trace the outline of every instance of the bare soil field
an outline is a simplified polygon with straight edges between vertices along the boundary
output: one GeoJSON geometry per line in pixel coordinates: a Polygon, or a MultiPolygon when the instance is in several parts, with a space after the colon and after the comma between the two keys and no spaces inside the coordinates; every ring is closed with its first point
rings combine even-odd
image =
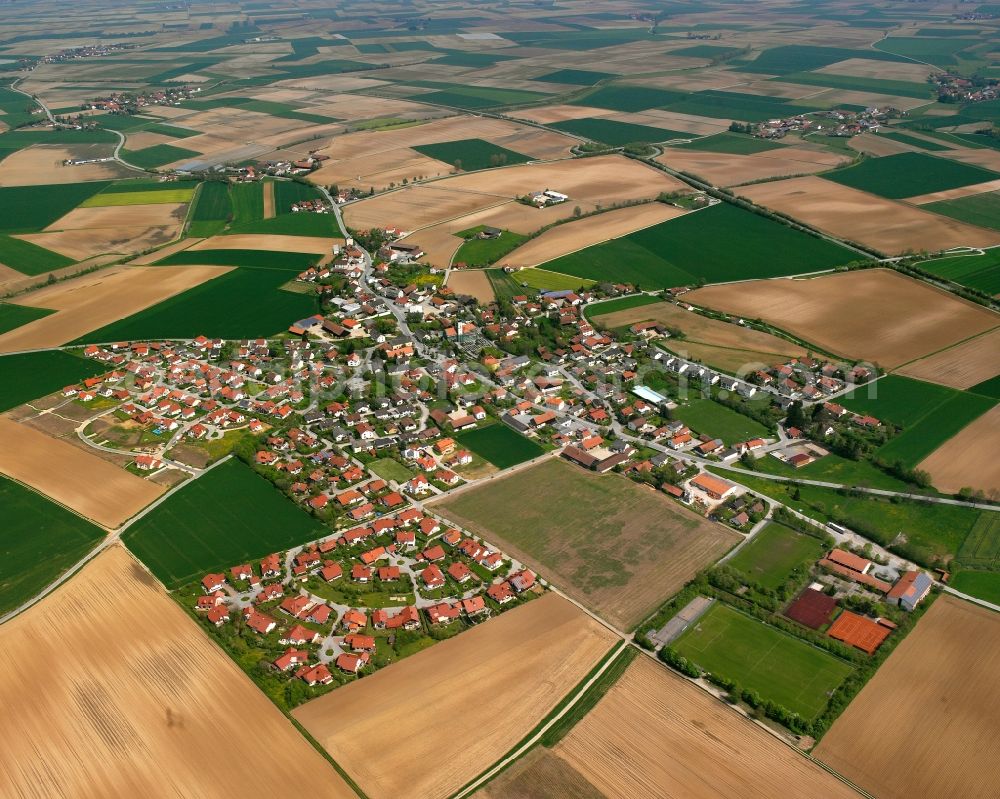
{"type": "Polygon", "coordinates": [[[0,354],[19,350],[58,346],[155,304],[228,271],[230,267],[196,266],[192,267],[116,267],[45,287],[16,299],[18,304],[58,311],[0,335],[0,354]]]}
{"type": "MultiPolygon", "coordinates": [[[[181,222],[177,220],[169,224],[140,227],[75,228],[71,230],[26,234],[18,234],[14,237],[23,239],[77,260],[84,260],[107,255],[109,260],[115,260],[115,254],[128,255],[171,242],[179,237],[181,222]]],[[[96,208],[79,210],[103,210],[96,208]]]]}
{"type": "Polygon", "coordinates": [[[847,160],[845,156],[796,146],[745,155],[729,154],[672,148],[668,148],[656,160],[673,168],[696,175],[717,185],[734,186],[762,179],[825,171],[847,160]]]}
{"type": "Polygon", "coordinates": [[[114,179],[134,174],[115,162],[111,162],[68,166],[62,165],[65,159],[110,155],[113,148],[108,145],[81,145],[70,147],[63,145],[47,145],[39,144],[10,154],[0,162],[0,187],[65,184],[114,179]]]}
{"type": "Polygon", "coordinates": [[[584,470],[556,457],[525,469],[429,504],[438,513],[493,543],[544,576],[622,630],[635,625],[702,568],[720,558],[741,536],[696,514],[657,492],[613,473],[601,475],[584,470]]]}
{"type": "Polygon", "coordinates": [[[728,126],[715,119],[694,115],[669,111],[660,109],[651,109],[635,115],[637,123],[658,126],[699,135],[709,135],[726,130],[728,126]]]}
{"type": "Polygon", "coordinates": [[[354,187],[367,191],[370,187],[380,191],[386,189],[391,183],[400,184],[404,178],[411,182],[415,179],[447,175],[453,170],[451,166],[407,148],[399,148],[354,158],[349,158],[333,162],[326,162],[324,166],[310,174],[311,181],[324,185],[334,184],[341,188],[354,187]]]}
{"type": "MultiPolygon", "coordinates": [[[[946,153],[947,157],[951,158],[955,160],[979,166],[996,171],[1000,171],[1000,151],[988,148],[981,148],[977,149],[967,148],[956,148],[946,153]]],[[[972,127],[976,128],[981,127],[981,123],[977,123],[972,127]]]]}
{"type": "Polygon", "coordinates": [[[679,342],[667,342],[669,349],[684,358],[697,360],[707,365],[732,374],[745,376],[765,366],[773,366],[787,359],[768,352],[706,344],[686,340],[679,342]]]}
{"type": "Polygon", "coordinates": [[[996,719],[1000,711],[1000,689],[994,667],[1000,655],[1000,615],[947,595],[940,597],[843,713],[813,753],[880,799],[906,799],[914,796],[983,797],[994,796],[999,781],[1000,739],[996,734],[996,719]],[[906,735],[885,734],[890,730],[909,731],[906,735]]]}
{"type": "Polygon", "coordinates": [[[548,124],[585,118],[597,118],[609,116],[615,112],[610,110],[591,107],[571,105],[552,105],[534,108],[522,109],[515,112],[518,118],[543,124],[548,124]]]}
{"type": "Polygon", "coordinates": [[[906,202],[918,205],[940,201],[952,200],[983,193],[1000,190],[1000,179],[978,184],[906,198],[906,202]]]}
{"type": "Polygon", "coordinates": [[[474,794],[474,799],[568,799],[609,799],[600,791],[566,761],[544,746],[537,746],[474,794]]]}
{"type": "Polygon", "coordinates": [[[792,216],[828,233],[858,242],[889,254],[923,250],[936,251],[958,246],[990,246],[1000,243],[1000,232],[987,230],[910,206],[811,176],[743,187],[739,194],[767,207],[792,216]]]}
{"type": "MultiPolygon", "coordinates": [[[[684,341],[676,342],[679,347],[687,347],[689,343],[697,343],[750,350],[781,356],[794,357],[807,355],[804,348],[776,336],[696,314],[671,303],[663,302],[600,315],[588,314],[600,325],[607,328],[617,328],[645,321],[656,321],[668,326],[681,329],[687,335],[684,341]]],[[[595,305],[592,311],[600,311],[600,305],[595,305]]]]}
{"type": "Polygon", "coordinates": [[[861,58],[850,58],[812,71],[819,73],[888,80],[908,81],[918,83],[923,83],[927,80],[928,70],[926,65],[917,63],[884,61],[861,58]]]}
{"type": "Polygon", "coordinates": [[[853,150],[875,156],[888,156],[904,152],[920,152],[919,148],[875,134],[865,133],[848,139],[847,145],[853,150]]]}
{"type": "Polygon", "coordinates": [[[987,380],[1000,373],[1000,330],[995,330],[903,366],[897,371],[901,374],[959,389],[965,389],[987,380]]]}
{"type": "MultiPolygon", "coordinates": [[[[308,112],[326,115],[339,119],[360,120],[380,118],[407,117],[417,118],[428,115],[433,115],[433,110],[419,104],[398,100],[349,94],[323,96],[321,100],[308,107],[308,112]]],[[[287,102],[272,95],[269,99],[287,102]]]]}
{"type": "Polygon", "coordinates": [[[463,271],[451,272],[448,279],[447,286],[457,293],[473,296],[482,304],[487,304],[495,299],[495,295],[489,279],[483,270],[465,270],[463,271]]]}
{"type": "Polygon", "coordinates": [[[115,529],[160,496],[164,489],[113,465],[96,456],[63,441],[5,417],[0,417],[0,438],[5,442],[0,452],[0,472],[31,487],[59,503],[109,529],[115,529]]]}
{"type": "Polygon", "coordinates": [[[943,444],[920,463],[917,468],[927,471],[931,476],[932,484],[942,492],[953,493],[965,487],[979,489],[987,493],[1000,492],[1000,460],[996,457],[1000,449],[1000,406],[995,406],[943,444]]]}
{"type": "Polygon", "coordinates": [[[373,799],[415,796],[434,799],[449,795],[505,754],[581,680],[617,638],[565,599],[550,593],[542,597],[296,709],[292,714],[373,799]]]}
{"type": "Polygon", "coordinates": [[[641,655],[602,699],[553,749],[554,754],[605,797],[641,796],[653,799],[707,799],[781,796],[790,799],[811,799],[818,796],[856,799],[856,792],[716,699],[641,655]]]}
{"type": "MultiPolygon", "coordinates": [[[[442,187],[445,181],[429,185],[410,186],[346,206],[343,213],[346,224],[353,229],[365,230],[377,227],[392,226],[411,231],[510,201],[510,199],[491,194],[453,191],[442,187]]],[[[413,241],[420,243],[416,236],[413,241]]]]}
{"type": "Polygon", "coordinates": [[[153,263],[175,253],[186,249],[204,240],[200,238],[186,238],[147,254],[141,255],[129,262],[130,264],[139,265],[145,265],[153,263]]]}
{"type": "Polygon", "coordinates": [[[0,698],[6,724],[18,734],[8,736],[0,756],[0,795],[17,799],[56,796],[168,796],[209,797],[222,785],[240,795],[286,795],[292,774],[296,789],[321,798],[355,799],[348,786],[243,673],[184,612],[120,545],[109,548],[48,598],[0,628],[0,698]]]}
{"type": "Polygon", "coordinates": [[[239,249],[302,253],[332,254],[332,245],[342,239],[334,237],[300,236],[273,234],[234,234],[217,236],[203,240],[189,248],[193,250],[239,249]]]}
{"type": "Polygon", "coordinates": [[[998,316],[984,308],[892,271],[876,269],[828,275],[810,279],[785,279],[754,281],[698,289],[688,295],[689,302],[751,318],[762,318],[780,328],[836,354],[869,360],[885,368],[892,368],[996,327],[998,316]]]}
{"type": "Polygon", "coordinates": [[[81,229],[128,228],[144,228],[158,226],[176,225],[184,219],[187,203],[162,203],[160,204],[93,207],[79,207],[71,211],[45,228],[46,232],[81,229]]]}
{"type": "Polygon", "coordinates": [[[567,254],[677,217],[686,213],[683,209],[657,202],[610,211],[599,216],[566,223],[551,229],[524,244],[502,259],[503,264],[515,266],[535,266],[567,254]]]}
{"type": "Polygon", "coordinates": [[[273,181],[267,181],[262,185],[263,193],[263,219],[270,219],[275,217],[275,206],[274,185],[273,181]]]}
{"type": "Polygon", "coordinates": [[[180,142],[176,139],[172,137],[146,131],[138,131],[140,132],[127,135],[127,141],[128,149],[134,151],[163,144],[179,146],[180,142]]]}

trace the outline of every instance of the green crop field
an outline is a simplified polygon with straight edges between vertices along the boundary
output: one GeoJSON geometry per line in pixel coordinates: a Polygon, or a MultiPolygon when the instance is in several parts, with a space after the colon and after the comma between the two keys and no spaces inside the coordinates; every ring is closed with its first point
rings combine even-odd
{"type": "Polygon", "coordinates": [[[769,700],[809,720],[816,718],[827,706],[827,698],[852,672],[852,666],[833,655],[737,611],[717,601],[700,620],[688,628],[672,645],[677,652],[714,674],[736,681],[744,688],[757,692],[765,701],[769,700]]]}
{"type": "Polygon", "coordinates": [[[764,74],[781,75],[803,72],[810,72],[848,59],[859,58],[870,60],[906,61],[902,57],[875,50],[858,50],[830,47],[817,47],[809,45],[783,45],[765,50],[756,59],[737,70],[764,74]]]}
{"type": "Polygon", "coordinates": [[[315,297],[280,289],[290,278],[289,270],[280,268],[240,267],[170,298],[158,304],[81,337],[80,342],[101,342],[138,339],[191,338],[200,335],[236,339],[269,336],[281,332],[296,321],[316,313],[318,309],[315,297]]]}
{"type": "Polygon", "coordinates": [[[995,230],[1000,230],[1000,192],[987,192],[957,199],[926,204],[921,206],[922,209],[929,210],[968,223],[995,230]]]}
{"type": "Polygon", "coordinates": [[[749,122],[763,121],[769,119],[787,117],[816,110],[816,106],[801,104],[808,101],[792,102],[786,99],[762,95],[743,94],[716,90],[709,90],[692,94],[666,107],[667,111],[724,119],[734,119],[749,122]]]}
{"type": "Polygon", "coordinates": [[[602,87],[579,98],[573,100],[570,104],[627,112],[635,112],[665,107],[686,97],[687,93],[639,86],[616,85],[602,87]]]}
{"type": "Polygon", "coordinates": [[[609,145],[618,146],[634,143],[655,143],[678,139],[691,139],[693,134],[656,127],[596,118],[583,118],[553,123],[548,127],[609,145]]]}
{"type": "Polygon", "coordinates": [[[793,569],[823,556],[825,549],[821,540],[774,522],[768,522],[750,541],[725,564],[743,573],[751,580],[769,589],[777,589],[785,583],[793,569]]]}
{"type": "Polygon", "coordinates": [[[263,221],[264,214],[263,184],[258,182],[231,184],[229,188],[231,201],[233,206],[233,226],[263,221]]]}
{"type": "Polygon", "coordinates": [[[974,568],[993,569],[1000,569],[1000,513],[994,512],[983,512],[977,522],[973,526],[958,552],[957,560],[964,566],[974,568]]]}
{"type": "Polygon", "coordinates": [[[517,152],[491,143],[481,139],[466,139],[432,144],[418,145],[411,148],[422,154],[467,171],[524,163],[532,159],[527,156],[517,152]]]}
{"type": "Polygon", "coordinates": [[[180,187],[169,190],[153,190],[129,192],[119,191],[94,195],[82,203],[80,207],[97,207],[176,203],[184,203],[191,202],[195,189],[193,185],[189,187],[180,187]]]}
{"type": "Polygon", "coordinates": [[[898,461],[913,469],[926,457],[972,422],[996,405],[995,399],[965,392],[956,392],[956,394],[915,425],[893,438],[878,450],[878,456],[889,464],[898,461]]]}
{"type": "Polygon", "coordinates": [[[460,444],[501,469],[505,469],[544,454],[545,450],[535,442],[517,433],[502,423],[496,423],[488,426],[458,433],[454,437],[460,444]]]}
{"type": "Polygon", "coordinates": [[[0,505],[3,509],[3,523],[0,527],[0,551],[3,555],[3,567],[0,571],[0,614],[13,609],[34,596],[77,562],[104,537],[103,530],[33,491],[0,475],[0,505]]]}
{"type": "Polygon", "coordinates": [[[841,523],[884,546],[897,542],[901,552],[920,563],[930,565],[939,559],[947,559],[956,555],[970,531],[984,512],[964,507],[905,500],[895,502],[865,494],[853,495],[833,489],[804,484],[795,485],[743,474],[736,476],[724,470],[714,470],[724,478],[733,479],[757,492],[776,499],[791,508],[824,523],[831,521],[841,523]]]}
{"type": "Polygon", "coordinates": [[[822,177],[852,188],[858,189],[892,199],[911,197],[1000,179],[1000,174],[978,167],[921,153],[908,153],[878,158],[868,158],[856,165],[824,173],[822,177]]]}
{"type": "MultiPolygon", "coordinates": [[[[928,151],[948,151],[952,149],[938,142],[899,132],[893,131],[888,132],[880,132],[878,136],[922,149],[928,151]]],[[[921,206],[926,208],[927,206],[921,206]]]]}
{"type": "Polygon", "coordinates": [[[4,235],[0,235],[0,263],[27,275],[38,275],[74,264],[74,260],[30,242],[4,235]]]}
{"type": "Polygon", "coordinates": [[[404,483],[414,476],[414,471],[413,471],[397,461],[391,458],[382,458],[368,464],[368,469],[381,478],[388,481],[390,480],[399,483],[404,483]]]}
{"type": "Polygon", "coordinates": [[[690,285],[703,278],[708,283],[743,279],[777,277],[832,268],[855,260],[855,254],[845,248],[788,227],[778,222],[727,203],[716,205],[553,260],[544,265],[549,270],[596,280],[627,282],[648,289],[690,285]]]}
{"type": "Polygon", "coordinates": [[[470,266],[486,266],[492,264],[515,249],[527,240],[528,236],[505,230],[496,238],[481,239],[476,236],[485,226],[479,226],[454,234],[465,240],[452,259],[454,263],[465,263],[470,266]]]}
{"type": "Polygon", "coordinates": [[[950,583],[951,587],[961,592],[1000,605],[1000,572],[992,571],[963,571],[952,576],[950,583]]]}
{"type": "Polygon", "coordinates": [[[876,42],[873,46],[881,51],[919,60],[939,66],[946,66],[956,64],[955,55],[976,42],[971,40],[948,38],[933,38],[897,37],[893,36],[876,42]]]}
{"type": "Polygon", "coordinates": [[[0,188],[0,233],[14,233],[37,232],[47,227],[86,200],[108,186],[108,182],[89,182],[85,183],[0,188]]]}
{"type": "Polygon", "coordinates": [[[518,284],[543,291],[575,290],[592,285],[593,281],[561,274],[538,268],[530,268],[518,272],[515,279],[518,284]]]}
{"type": "Polygon", "coordinates": [[[660,297],[644,294],[639,294],[596,303],[587,306],[585,310],[586,316],[593,318],[623,310],[659,303],[663,301],[660,297]]]}
{"type": "Polygon", "coordinates": [[[973,386],[968,389],[969,392],[994,398],[1000,400],[1000,374],[973,386]]]}
{"type": "Polygon", "coordinates": [[[6,302],[0,302],[0,334],[10,331],[37,319],[42,318],[54,312],[54,311],[46,309],[14,304],[6,302]]]}
{"type": "Polygon", "coordinates": [[[178,252],[158,261],[156,265],[217,265],[301,272],[319,260],[320,255],[275,251],[232,249],[207,249],[198,251],[188,250],[178,252]]]}
{"type": "Polygon", "coordinates": [[[934,93],[930,84],[907,81],[889,80],[832,74],[828,73],[801,72],[784,75],[776,79],[783,82],[863,92],[868,92],[896,96],[924,99],[931,99],[934,93]]]}
{"type": "Polygon", "coordinates": [[[230,234],[244,233],[320,237],[344,237],[338,226],[335,217],[332,213],[312,213],[300,212],[280,214],[272,218],[240,224],[233,224],[225,233],[230,234]]]}
{"type": "Polygon", "coordinates": [[[188,232],[191,237],[207,237],[219,233],[228,221],[232,219],[233,209],[228,184],[220,181],[210,181],[202,184],[197,194],[194,206],[191,212],[191,222],[188,232]]]}
{"type": "Polygon", "coordinates": [[[724,132],[673,146],[681,149],[685,149],[733,154],[750,154],[777,149],[781,149],[784,145],[768,140],[753,137],[749,135],[728,132],[724,132]]]}
{"type": "Polygon", "coordinates": [[[543,100],[550,96],[539,92],[444,83],[417,80],[408,82],[410,85],[440,90],[418,95],[419,101],[471,110],[534,102],[543,100]]]}
{"type": "Polygon", "coordinates": [[[541,82],[547,82],[583,86],[592,86],[601,81],[617,77],[615,74],[594,71],[571,69],[563,69],[541,75],[532,79],[541,82]]]}
{"type": "Polygon", "coordinates": [[[106,367],[93,361],[76,356],[64,351],[56,350],[41,352],[0,356],[0,413],[59,390],[68,385],[74,384],[86,377],[90,377],[104,372],[106,367]]]}
{"type": "Polygon", "coordinates": [[[199,157],[201,153],[166,144],[160,144],[134,151],[123,149],[121,155],[122,159],[129,163],[144,169],[155,169],[170,163],[184,159],[193,159],[199,157]]]}
{"type": "Polygon", "coordinates": [[[122,537],[126,546],[139,557],[166,586],[172,589],[202,577],[209,572],[222,570],[319,537],[323,532],[323,527],[262,477],[238,460],[231,459],[192,481],[132,526],[122,537]]]}
{"type": "Polygon", "coordinates": [[[875,382],[858,388],[836,400],[837,403],[858,414],[874,416],[880,420],[906,429],[916,424],[958,393],[955,389],[898,375],[886,375],[875,382]]]}
{"type": "Polygon", "coordinates": [[[763,437],[769,434],[768,429],[753,419],[708,398],[698,398],[680,406],[673,411],[673,416],[681,421],[697,433],[721,439],[728,446],[756,437],[763,437]]]}
{"type": "Polygon", "coordinates": [[[985,251],[983,255],[973,254],[930,260],[918,264],[920,269],[955,282],[981,291],[991,295],[1000,294],[1000,248],[994,248],[985,251]]]}

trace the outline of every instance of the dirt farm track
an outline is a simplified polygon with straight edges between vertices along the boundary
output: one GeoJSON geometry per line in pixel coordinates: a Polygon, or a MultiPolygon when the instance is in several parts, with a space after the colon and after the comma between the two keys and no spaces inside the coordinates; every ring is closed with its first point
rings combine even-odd
{"type": "Polygon", "coordinates": [[[356,781],[371,799],[391,799],[407,796],[435,799],[445,798],[504,755],[573,688],[611,647],[616,637],[563,598],[550,593],[363,679],[300,707],[292,713],[356,781]]]}
{"type": "Polygon", "coordinates": [[[6,733],[0,755],[0,795],[8,799],[48,799],[52,797],[186,797],[190,799],[217,797],[220,785],[234,796],[287,796],[292,783],[296,795],[334,799],[354,799],[355,794],[234,663],[198,627],[121,546],[114,546],[105,551],[67,584],[33,608],[0,627],[0,704],[6,733]]]}
{"type": "Polygon", "coordinates": [[[996,664],[1000,655],[1000,615],[947,595],[940,597],[827,733],[813,754],[881,799],[911,799],[915,797],[994,797],[1000,784],[1000,741],[996,734],[996,720],[1000,714],[1000,688],[996,676],[996,664]]]}

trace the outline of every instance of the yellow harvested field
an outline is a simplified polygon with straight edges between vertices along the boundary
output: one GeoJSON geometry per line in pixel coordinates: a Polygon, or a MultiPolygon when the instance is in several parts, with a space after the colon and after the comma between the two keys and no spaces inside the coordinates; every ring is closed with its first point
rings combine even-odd
{"type": "Polygon", "coordinates": [[[31,487],[57,502],[109,529],[115,529],[159,497],[165,488],[138,477],[83,449],[48,435],[4,416],[0,418],[0,438],[5,444],[0,450],[0,472],[31,487]]]}
{"type": "Polygon", "coordinates": [[[936,251],[961,246],[979,247],[1000,244],[1000,232],[974,226],[816,177],[810,176],[743,187],[739,194],[769,208],[792,216],[823,231],[893,254],[921,250],[936,251]]]}
{"type": "Polygon", "coordinates": [[[332,254],[332,245],[343,240],[335,237],[300,236],[273,234],[234,234],[232,235],[222,235],[203,240],[188,249],[192,250],[247,249],[281,252],[332,254]]]}
{"type": "Polygon", "coordinates": [[[33,321],[0,335],[0,353],[58,346],[135,313],[229,271],[230,267],[209,266],[157,267],[116,267],[45,287],[18,298],[18,304],[55,310],[55,313],[33,321]]]}
{"type": "MultiPolygon", "coordinates": [[[[12,153],[0,161],[0,187],[65,184],[115,179],[130,173],[115,162],[63,166],[63,160],[81,156],[84,150],[93,152],[87,148],[40,144],[12,153]]],[[[102,148],[101,155],[109,155],[112,149],[109,145],[97,145],[102,148]]]]}
{"type": "Polygon", "coordinates": [[[946,190],[907,198],[906,202],[919,205],[934,202],[958,199],[978,194],[1000,190],[1000,179],[992,181],[946,190]]]}
{"type": "Polygon", "coordinates": [[[890,369],[997,327],[1000,317],[985,308],[890,270],[873,269],[828,275],[809,279],[783,279],[752,281],[697,289],[686,297],[691,303],[750,318],[759,318],[834,353],[848,357],[864,359],[890,369]]]}
{"type": "Polygon", "coordinates": [[[847,141],[847,146],[859,152],[881,157],[906,152],[921,152],[919,148],[875,134],[865,133],[851,138],[847,141]]]}
{"type": "Polygon", "coordinates": [[[205,797],[216,795],[222,784],[236,796],[287,795],[290,779],[303,795],[336,799],[355,799],[349,787],[257,688],[119,544],[108,548],[71,580],[39,604],[0,627],[0,700],[7,728],[18,732],[7,736],[0,757],[0,795],[7,797],[205,797]]]}
{"type": "Polygon", "coordinates": [[[1000,460],[996,457],[1000,449],[1000,404],[981,416],[939,447],[918,465],[919,469],[927,471],[931,476],[932,484],[942,492],[954,493],[965,487],[983,490],[988,496],[1000,491],[1000,460]]]}
{"type": "Polygon", "coordinates": [[[184,218],[186,210],[186,203],[157,203],[145,205],[79,207],[71,211],[45,228],[46,232],[83,229],[88,230],[114,228],[145,228],[157,226],[177,226],[184,218]]]}
{"type": "Polygon", "coordinates": [[[657,202],[639,206],[619,209],[594,217],[566,223],[553,228],[524,244],[502,259],[502,264],[514,266],[535,266],[576,251],[675,218],[686,213],[683,209],[657,202]]]}
{"type": "Polygon", "coordinates": [[[495,299],[495,294],[489,279],[484,270],[466,270],[462,271],[451,272],[446,285],[456,293],[475,297],[480,304],[487,304],[495,299]]]}
{"type": "Polygon", "coordinates": [[[562,597],[549,593],[535,600],[296,709],[292,714],[373,799],[390,799],[407,796],[435,799],[445,798],[504,755],[580,681],[618,638],[562,597]]]}
{"type": "Polygon", "coordinates": [[[656,160],[678,170],[694,174],[717,185],[734,186],[767,178],[813,173],[827,170],[845,162],[847,157],[833,153],[818,151],[798,146],[789,146],[779,149],[746,155],[741,155],[668,148],[656,160]]]}
{"type": "Polygon", "coordinates": [[[966,389],[1000,374],[1000,328],[901,367],[897,372],[912,377],[960,389],[966,389]]]}
{"type": "Polygon", "coordinates": [[[605,797],[643,796],[652,799],[737,799],[780,796],[784,799],[856,799],[857,794],[839,780],[722,703],[645,656],[638,657],[603,698],[552,751],[605,797]]]}
{"type": "Polygon", "coordinates": [[[836,721],[813,754],[880,799],[910,799],[914,797],[994,797],[1000,780],[1000,738],[996,733],[996,720],[1000,714],[1000,687],[996,679],[996,664],[1000,656],[1000,614],[947,595],[940,597],[836,721]],[[906,735],[886,734],[906,730],[906,735]]]}
{"type": "Polygon", "coordinates": [[[646,321],[657,321],[669,327],[681,329],[686,335],[685,340],[675,343],[682,349],[693,343],[748,350],[775,355],[791,357],[803,356],[807,354],[804,348],[776,336],[707,317],[685,310],[679,306],[668,302],[661,302],[600,315],[600,304],[591,307],[588,315],[604,328],[616,328],[646,321]]]}

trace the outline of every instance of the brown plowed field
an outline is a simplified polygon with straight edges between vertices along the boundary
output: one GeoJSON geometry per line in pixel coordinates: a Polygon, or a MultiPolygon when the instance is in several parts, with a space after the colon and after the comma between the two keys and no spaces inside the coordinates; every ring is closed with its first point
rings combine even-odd
{"type": "Polygon", "coordinates": [[[447,286],[457,293],[473,296],[482,304],[487,304],[496,298],[490,281],[484,270],[465,270],[450,273],[447,286]]]}
{"type": "Polygon", "coordinates": [[[118,267],[47,286],[17,299],[18,304],[58,311],[0,335],[0,354],[20,350],[58,346],[146,308],[229,271],[230,267],[196,266],[192,267],[118,267]]]}
{"type": "Polygon", "coordinates": [[[420,178],[443,176],[453,171],[451,166],[407,148],[401,148],[328,163],[309,175],[312,181],[324,185],[335,184],[342,188],[354,187],[366,191],[370,188],[380,191],[386,189],[390,183],[401,184],[404,178],[410,181],[420,178]]]}
{"type": "Polygon", "coordinates": [[[570,799],[609,799],[589,782],[565,760],[543,746],[537,746],[473,795],[477,799],[570,799]]]}
{"type": "Polygon", "coordinates": [[[739,194],[767,207],[792,216],[823,231],[866,245],[889,254],[923,250],[934,251],[960,246],[990,246],[1000,243],[1000,232],[984,229],[828,181],[818,177],[809,176],[743,187],[739,194]]]}
{"type": "Polygon", "coordinates": [[[549,124],[571,120],[587,118],[597,118],[610,116],[615,111],[591,107],[571,105],[552,105],[535,108],[522,109],[515,112],[516,116],[521,119],[537,122],[543,124],[549,124]]]}
{"type": "Polygon", "coordinates": [[[1000,449],[1000,406],[995,406],[943,444],[920,463],[917,467],[928,472],[935,487],[946,493],[954,493],[965,487],[979,489],[990,495],[1000,492],[1000,458],[996,457],[1000,449]]]}
{"type": "Polygon", "coordinates": [[[907,198],[906,202],[920,205],[933,202],[952,200],[988,192],[1000,191],[1000,179],[992,181],[943,191],[935,192],[913,197],[907,198]]]}
{"type": "MultiPolygon", "coordinates": [[[[353,229],[366,230],[377,227],[394,226],[410,232],[437,223],[511,201],[510,199],[486,193],[458,192],[444,188],[445,180],[429,185],[411,186],[347,206],[344,210],[345,223],[353,229]]],[[[414,242],[421,243],[415,236],[414,242]]]]}
{"type": "Polygon", "coordinates": [[[115,529],[159,497],[164,489],[75,446],[5,417],[0,417],[0,438],[4,445],[0,449],[0,472],[31,487],[59,503],[109,529],[115,529]]]}
{"type": "Polygon", "coordinates": [[[617,640],[615,636],[562,597],[549,593],[542,597],[296,709],[292,714],[373,799],[390,799],[407,796],[435,799],[449,795],[504,755],[578,683],[617,640]]]}
{"type": "Polygon", "coordinates": [[[748,318],[761,318],[780,328],[836,354],[871,361],[885,368],[892,368],[996,327],[1000,318],[993,312],[895,272],[880,269],[835,274],[809,279],[785,279],[754,281],[701,288],[687,295],[690,302],[748,318]]]}
{"type": "Polygon", "coordinates": [[[262,185],[263,193],[263,219],[272,219],[275,215],[275,206],[274,185],[273,181],[267,181],[262,185]]]}
{"type": "Polygon", "coordinates": [[[189,248],[193,250],[241,249],[299,253],[332,254],[332,245],[342,239],[332,237],[298,236],[275,234],[235,234],[217,236],[203,240],[189,248]]]}
{"type": "Polygon", "coordinates": [[[673,148],[668,148],[656,160],[673,168],[696,175],[717,185],[734,186],[761,179],[825,171],[848,160],[841,155],[816,151],[804,147],[790,146],[785,148],[748,155],[739,155],[673,148]]]}
{"type": "Polygon", "coordinates": [[[960,389],[966,389],[1000,374],[1000,328],[904,366],[897,371],[908,376],[960,389]]]}
{"type": "Polygon", "coordinates": [[[561,459],[551,458],[531,467],[431,503],[433,508],[446,518],[483,537],[548,578],[563,591],[587,605],[621,630],[633,627],[700,570],[719,558],[742,537],[697,515],[660,493],[613,473],[601,475],[581,469],[561,459]]]}
{"type": "Polygon", "coordinates": [[[884,61],[861,58],[850,58],[812,71],[817,73],[869,78],[875,78],[883,80],[895,80],[922,83],[926,82],[928,71],[926,65],[917,63],[884,61]]]}
{"type": "Polygon", "coordinates": [[[335,770],[321,757],[244,674],[125,551],[117,545],[106,550],[54,594],[0,628],[0,702],[7,734],[0,756],[0,795],[13,799],[40,799],[44,797],[211,797],[223,786],[235,796],[287,796],[291,784],[300,796],[348,799],[356,797],[335,770]]]}
{"type": "Polygon", "coordinates": [[[46,232],[81,229],[124,228],[140,228],[175,225],[184,219],[186,204],[177,204],[163,203],[161,204],[96,207],[78,207],[54,222],[45,229],[46,232]]]}
{"type": "Polygon", "coordinates": [[[554,748],[554,753],[600,792],[609,797],[639,796],[654,799],[744,799],[748,797],[782,797],[786,799],[856,799],[857,794],[830,774],[704,692],[641,655],[589,714],[554,748]]]}
{"type": "Polygon", "coordinates": [[[995,797],[1000,778],[1000,741],[996,727],[1000,709],[1000,689],[996,677],[996,664],[1000,656],[1000,615],[947,595],[940,597],[825,735],[814,754],[880,799],[911,799],[915,797],[995,797]]]}
{"type": "Polygon", "coordinates": [[[535,266],[567,254],[677,217],[686,213],[683,209],[657,202],[615,210],[591,218],[583,219],[557,226],[526,243],[502,259],[503,264],[515,266],[535,266]]]}
{"type": "MultiPolygon", "coordinates": [[[[684,331],[686,338],[682,341],[674,342],[679,348],[687,347],[689,343],[697,343],[748,350],[790,357],[806,355],[804,348],[776,336],[703,316],[667,302],[661,302],[601,315],[592,313],[588,315],[603,327],[616,328],[646,321],[654,321],[684,331]]],[[[601,305],[595,305],[592,310],[599,311],[601,305]]]]}
{"type": "Polygon", "coordinates": [[[108,162],[64,167],[63,160],[80,157],[99,157],[109,155],[113,148],[109,145],[88,145],[72,147],[61,145],[45,145],[39,144],[10,154],[0,162],[0,187],[63,184],[114,179],[132,174],[115,162],[108,162]]]}
{"type": "Polygon", "coordinates": [[[129,255],[174,241],[180,234],[180,219],[171,223],[149,227],[108,227],[97,229],[82,228],[62,231],[27,234],[19,234],[14,237],[23,239],[77,260],[83,260],[110,254],[109,260],[115,260],[115,254],[129,255]]]}
{"type": "Polygon", "coordinates": [[[168,256],[192,246],[204,240],[200,238],[185,238],[152,252],[142,255],[130,261],[129,264],[142,265],[152,264],[168,256]]]}

